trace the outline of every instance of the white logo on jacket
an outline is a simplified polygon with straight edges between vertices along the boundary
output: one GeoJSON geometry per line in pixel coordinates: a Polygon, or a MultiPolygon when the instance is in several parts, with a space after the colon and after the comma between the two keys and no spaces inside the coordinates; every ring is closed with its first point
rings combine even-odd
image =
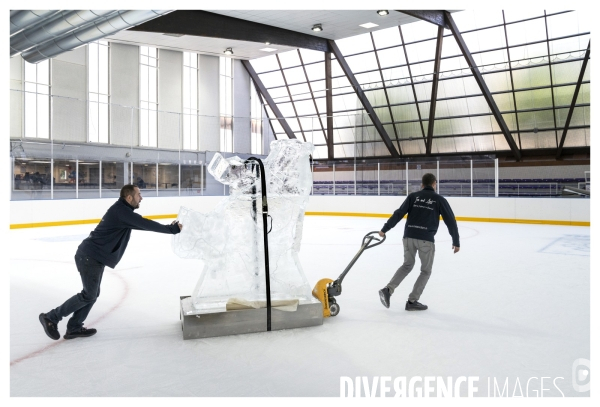
{"type": "Polygon", "coordinates": [[[421,199],[418,197],[416,197],[416,202],[421,202],[430,205],[436,202],[430,199],[421,199]]]}

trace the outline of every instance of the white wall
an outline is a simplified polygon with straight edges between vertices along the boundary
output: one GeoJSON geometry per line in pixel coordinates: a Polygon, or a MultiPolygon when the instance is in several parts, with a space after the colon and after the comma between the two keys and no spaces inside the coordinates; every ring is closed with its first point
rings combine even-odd
{"type": "Polygon", "coordinates": [[[182,134],[182,123],[178,114],[183,112],[182,102],[183,56],[182,52],[159,49],[158,90],[158,110],[164,112],[159,112],[158,123],[158,148],[175,149],[181,148],[180,141],[180,134],[182,134]]]}
{"type": "Polygon", "coordinates": [[[16,91],[10,91],[10,138],[20,138],[22,135],[22,117],[23,95],[20,91],[23,89],[22,80],[23,82],[23,76],[22,67],[23,61],[20,55],[15,56],[10,58],[10,89],[14,89],[16,91]]]}
{"type": "Polygon", "coordinates": [[[239,153],[251,153],[251,112],[250,77],[240,60],[233,59],[233,66],[234,83],[233,90],[233,104],[234,120],[233,122],[234,152],[239,153]]]}
{"type": "MultiPolygon", "coordinates": [[[[456,217],[492,219],[581,222],[590,222],[590,200],[574,198],[476,198],[449,197],[448,200],[456,217]]],[[[101,218],[107,209],[117,199],[94,199],[74,200],[48,200],[10,201],[10,224],[20,224],[69,221],[101,218]]],[[[321,212],[379,214],[391,215],[403,202],[404,197],[374,196],[311,196],[307,208],[307,212],[321,212]]],[[[145,197],[138,212],[144,216],[176,214],[181,206],[202,212],[211,211],[225,196],[203,196],[201,197],[145,197]]]]}
{"type": "Polygon", "coordinates": [[[200,118],[199,129],[199,151],[220,151],[220,129],[219,114],[220,104],[219,83],[220,79],[219,74],[219,57],[206,55],[199,55],[199,100],[198,102],[200,118]]]}
{"type": "Polygon", "coordinates": [[[67,98],[53,98],[52,105],[52,136],[55,141],[87,142],[87,136],[87,94],[87,47],[81,47],[75,50],[64,53],[51,59],[51,91],[52,95],[62,96],[67,98]]]}
{"type": "MultiPolygon", "coordinates": [[[[132,107],[139,108],[139,47],[135,46],[116,43],[110,43],[110,103],[132,107]]],[[[110,140],[111,144],[123,145],[128,146],[132,145],[137,146],[139,138],[138,133],[139,122],[138,115],[138,110],[119,106],[111,106],[111,127],[110,140]]]]}

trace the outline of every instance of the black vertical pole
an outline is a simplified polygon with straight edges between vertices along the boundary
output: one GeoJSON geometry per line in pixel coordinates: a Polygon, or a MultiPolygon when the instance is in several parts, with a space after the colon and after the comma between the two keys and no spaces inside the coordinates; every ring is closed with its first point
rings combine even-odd
{"type": "MultiPolygon", "coordinates": [[[[271,331],[271,310],[270,275],[269,265],[268,246],[267,218],[268,214],[268,209],[265,174],[264,166],[261,160],[255,157],[250,157],[244,162],[247,163],[253,161],[258,162],[260,173],[261,185],[262,207],[263,229],[264,246],[265,256],[265,270],[266,292],[267,322],[267,331],[271,331]]],[[[255,187],[253,187],[253,192],[255,191],[255,187]]]]}

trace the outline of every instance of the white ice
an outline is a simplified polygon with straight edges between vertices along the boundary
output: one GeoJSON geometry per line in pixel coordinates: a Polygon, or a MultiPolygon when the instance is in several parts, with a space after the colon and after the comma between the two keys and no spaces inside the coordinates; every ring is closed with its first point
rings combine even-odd
{"type": "MultiPolygon", "coordinates": [[[[127,252],[115,270],[106,268],[99,298],[85,324],[98,329],[97,335],[84,339],[52,341],[45,335],[38,321],[38,314],[53,309],[82,288],[73,259],[77,246],[94,226],[90,225],[13,230],[8,233],[10,260],[10,395],[20,396],[340,396],[340,377],[480,376],[478,395],[487,395],[487,378],[494,378],[501,384],[508,378],[511,393],[518,378],[525,393],[525,382],[532,377],[564,377],[556,382],[565,396],[587,396],[591,393],[576,393],[571,384],[573,362],[579,358],[590,359],[590,229],[586,227],[459,222],[461,252],[452,255],[451,240],[442,222],[438,233],[433,273],[420,301],[429,306],[426,312],[405,312],[404,303],[418,274],[419,262],[393,296],[390,310],[381,305],[377,291],[387,283],[402,260],[401,240],[404,222],[388,233],[386,243],[364,252],[344,281],[339,315],[325,320],[323,326],[198,340],[183,340],[179,316],[179,296],[189,294],[198,277],[198,263],[176,257],[170,249],[170,235],[133,231],[127,252]]],[[[358,250],[364,234],[380,229],[386,219],[373,218],[308,216],[305,220],[300,260],[311,286],[324,277],[336,279],[358,250]]],[[[561,396],[552,383],[546,379],[544,396],[561,396]]],[[[67,322],[64,318],[58,327],[63,335],[67,322]]],[[[530,384],[529,396],[533,396],[531,385],[540,388],[539,380],[530,384]]]]}

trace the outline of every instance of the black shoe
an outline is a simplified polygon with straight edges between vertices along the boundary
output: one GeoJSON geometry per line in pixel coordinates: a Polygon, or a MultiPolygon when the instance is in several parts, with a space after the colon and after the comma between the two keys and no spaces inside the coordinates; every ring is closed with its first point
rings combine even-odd
{"type": "Polygon", "coordinates": [[[58,340],[60,337],[60,333],[58,332],[57,325],[47,318],[45,313],[41,313],[39,316],[39,320],[42,325],[47,336],[54,340],[58,340]]]}
{"type": "Polygon", "coordinates": [[[68,332],[64,335],[64,339],[71,339],[83,337],[88,337],[93,335],[96,334],[97,330],[93,328],[88,329],[82,326],[81,330],[70,332],[68,332]]]}
{"type": "Polygon", "coordinates": [[[416,301],[412,302],[408,301],[407,300],[405,310],[410,311],[420,311],[428,309],[428,307],[427,306],[416,301]]]}
{"type": "Polygon", "coordinates": [[[390,306],[390,299],[391,295],[388,287],[387,286],[385,287],[379,291],[380,299],[383,305],[387,308],[391,307],[390,306]]]}

